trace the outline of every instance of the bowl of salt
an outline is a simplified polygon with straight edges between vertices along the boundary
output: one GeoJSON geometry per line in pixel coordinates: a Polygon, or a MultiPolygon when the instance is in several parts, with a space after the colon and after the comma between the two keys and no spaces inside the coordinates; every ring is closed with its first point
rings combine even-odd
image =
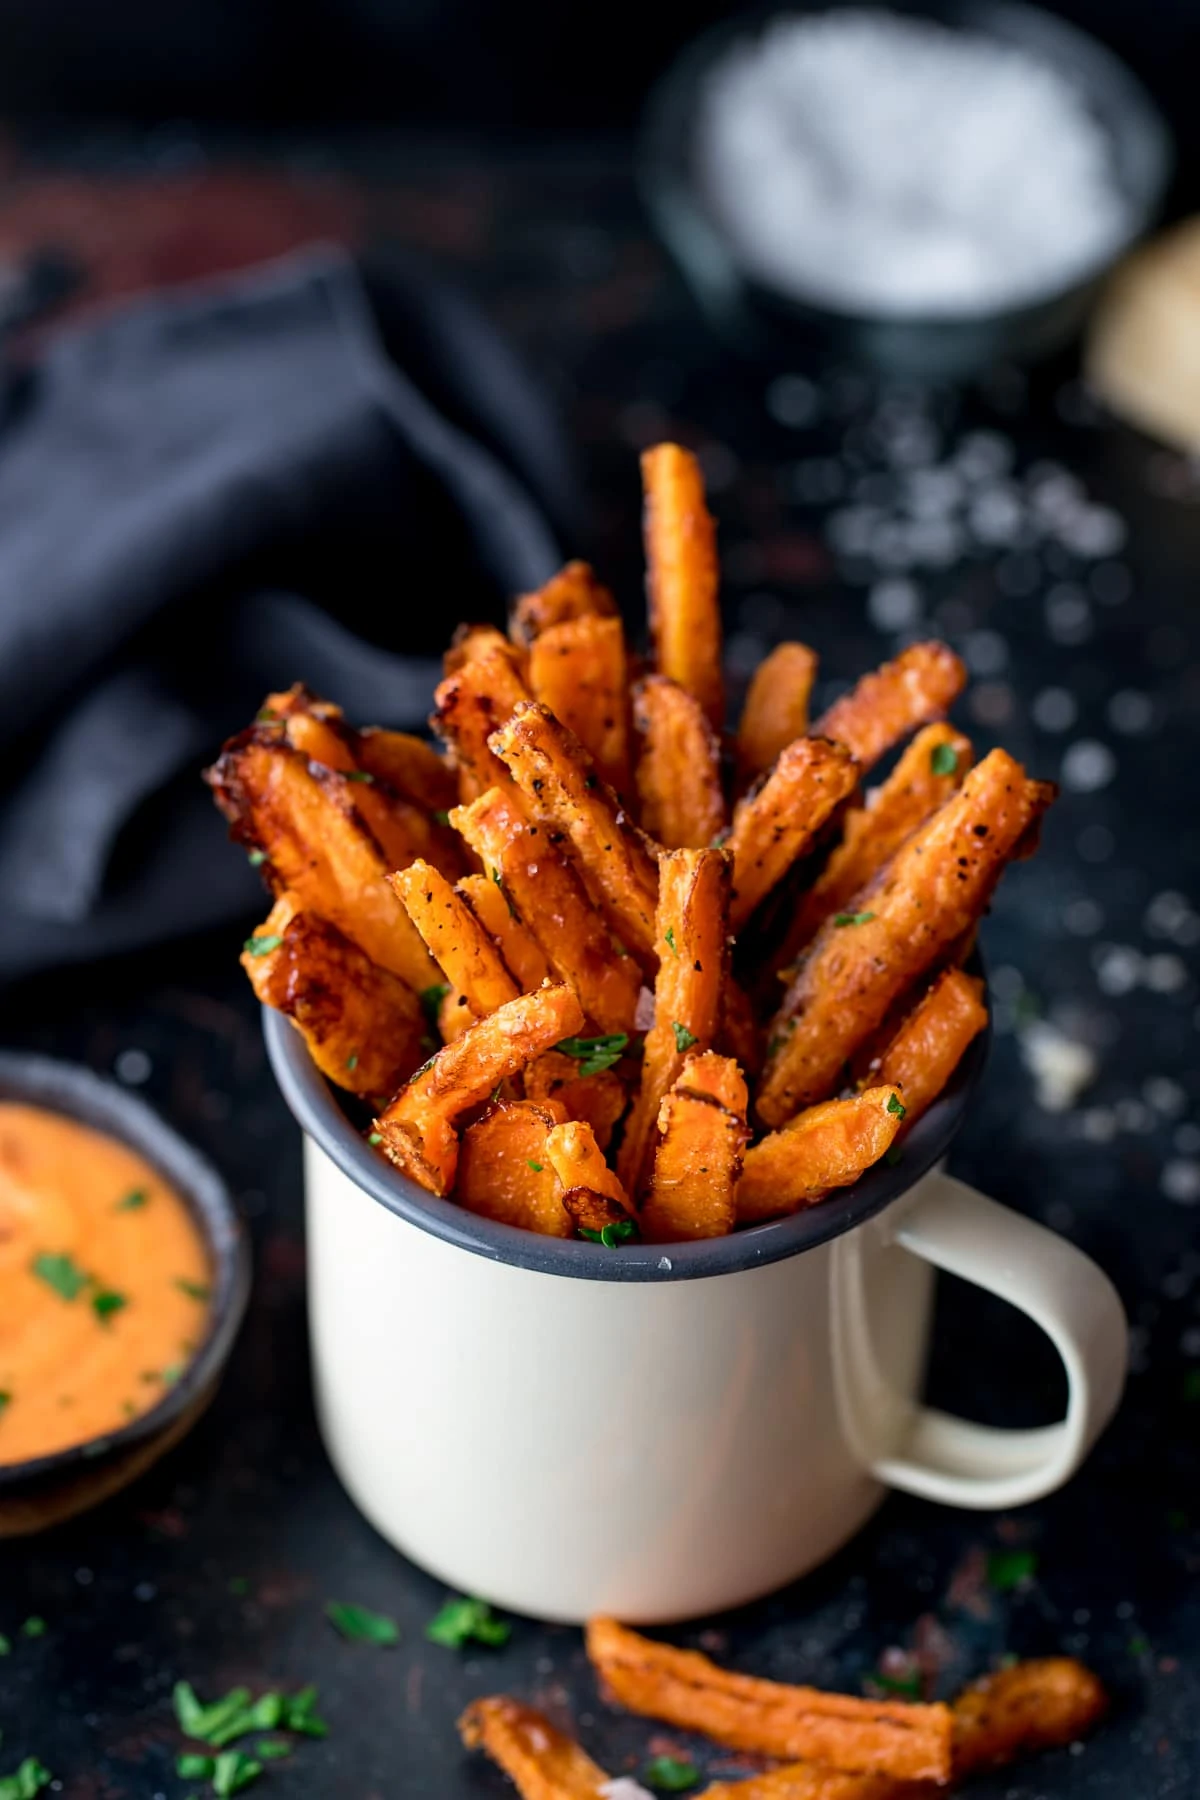
{"type": "Polygon", "coordinates": [[[1160,113],[1127,68],[1089,36],[1036,8],[987,0],[927,0],[903,13],[836,0],[820,6],[743,12],[694,42],[650,96],[639,157],[643,193],[659,230],[716,328],[739,349],[769,358],[795,349],[797,338],[886,371],[931,379],[967,377],[1001,360],[1033,360],[1062,346],[1079,328],[1106,274],[1155,221],[1170,170],[1171,142],[1160,113]]]}

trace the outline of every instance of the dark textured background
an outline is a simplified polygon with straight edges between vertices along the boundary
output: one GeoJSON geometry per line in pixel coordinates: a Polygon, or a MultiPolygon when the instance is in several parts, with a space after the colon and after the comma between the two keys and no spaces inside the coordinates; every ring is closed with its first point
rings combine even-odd
{"type": "MultiPolygon", "coordinates": [[[[890,1649],[915,1649],[941,1692],[1005,1652],[1076,1651],[1098,1668],[1115,1693],[1114,1719],[1091,1745],[978,1783],[979,1800],[1184,1800],[1200,1790],[1200,1611],[1194,1579],[1200,1564],[1200,1262],[1190,1201],[1200,1199],[1200,1089],[1194,912],[1199,840],[1196,819],[1200,482],[1190,466],[1098,418],[1064,365],[1025,387],[1010,371],[970,401],[904,392],[882,396],[882,417],[919,417],[950,459],[977,426],[1001,433],[1022,471],[1047,456],[1069,467],[1128,524],[1128,542],[1097,560],[1043,545],[1023,570],[968,531],[951,566],[918,577],[920,619],[965,648],[980,676],[960,718],[983,745],[1000,736],[1040,774],[1057,777],[1081,740],[1112,752],[1101,787],[1063,795],[1038,860],[1012,875],[984,937],[1000,996],[993,1062],[951,1168],[1066,1233],[1105,1264],[1122,1290],[1135,1327],[1134,1371],[1118,1423],[1067,1492],[1011,1516],[967,1515],[896,1497],[836,1562],[773,1601],[679,1634],[756,1671],[857,1689],[890,1649]],[[1047,1018],[1097,1054],[1096,1082],[1068,1114],[1040,1110],[1013,1030],[1047,1018]],[[988,1589],[986,1551],[1015,1544],[1037,1553],[1037,1578],[1013,1596],[988,1589]]],[[[40,1541],[0,1547],[0,1631],[37,1612],[49,1631],[0,1662],[1,1767],[35,1751],[53,1767],[69,1800],[182,1795],[168,1692],[184,1676],[207,1697],[229,1685],[319,1682],[332,1736],[271,1770],[268,1790],[302,1799],[502,1795],[503,1779],[459,1753],[452,1720],[471,1695],[504,1688],[546,1704],[616,1773],[634,1768],[656,1733],[598,1703],[576,1633],[518,1620],[508,1649],[459,1656],[424,1644],[421,1630],[443,1595],[359,1520],[329,1471],[314,1431],[305,1358],[299,1144],[269,1077],[234,932],[31,985],[0,1002],[5,1042],[81,1059],[137,1085],[223,1168],[252,1222],[258,1276],[250,1319],[217,1404],[189,1440],[124,1498],[40,1541]],[[326,1598],[361,1601],[398,1617],[404,1640],[392,1651],[341,1644],[320,1617],[326,1598]]],[[[745,664],[785,631],[817,645],[830,683],[881,659],[904,635],[880,628],[879,539],[866,557],[835,553],[847,485],[887,511],[895,481],[880,440],[881,397],[844,371],[782,385],[717,353],[640,220],[623,141],[549,141],[540,151],[449,151],[415,138],[365,156],[307,149],[237,176],[213,171],[192,134],[157,135],[148,151],[97,152],[85,180],[75,153],[53,178],[26,168],[0,197],[0,248],[28,244],[51,218],[108,293],[246,259],[313,234],[418,245],[459,275],[554,385],[584,459],[598,559],[632,611],[639,602],[637,448],[669,430],[702,450],[721,524],[732,657],[745,664]]],[[[1062,1403],[1058,1370],[1034,1332],[1000,1306],[946,1285],[933,1390],[941,1402],[1003,1423],[1048,1420],[1062,1403]]]]}

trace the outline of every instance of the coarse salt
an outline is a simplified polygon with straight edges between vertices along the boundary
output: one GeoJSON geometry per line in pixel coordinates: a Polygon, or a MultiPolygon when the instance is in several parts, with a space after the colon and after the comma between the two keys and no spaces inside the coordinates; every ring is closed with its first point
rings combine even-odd
{"type": "Polygon", "coordinates": [[[700,104],[695,156],[702,191],[746,270],[783,291],[838,307],[896,316],[981,314],[1051,292],[1092,270],[1114,251],[1128,230],[1129,210],[1114,167],[1111,142],[1076,83],[1040,56],[988,36],[868,8],[850,8],[821,15],[783,16],[733,47],[711,70],[700,104]]]}

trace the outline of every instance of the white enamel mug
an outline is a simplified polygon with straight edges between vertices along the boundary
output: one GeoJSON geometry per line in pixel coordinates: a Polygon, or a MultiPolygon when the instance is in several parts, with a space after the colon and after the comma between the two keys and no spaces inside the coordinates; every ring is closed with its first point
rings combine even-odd
{"type": "Polygon", "coordinates": [[[861,1528],[891,1487],[968,1508],[1010,1507],[1048,1494],[1072,1475],[1115,1410],[1125,1379],[1127,1326],[1117,1292],[1099,1268],[1065,1240],[936,1170],[984,1059],[979,1042],[945,1096],[916,1124],[895,1167],[880,1165],[850,1190],[792,1217],[703,1244],[615,1247],[549,1239],[481,1219],[408,1183],[362,1140],[286,1018],[266,1013],[267,1047],[285,1098],[305,1133],[309,1304],[319,1425],[334,1466],[359,1509],[400,1551],[453,1588],[550,1621],[577,1622],[600,1612],[634,1623],[666,1623],[743,1604],[812,1570],[861,1528]],[[1040,1430],[996,1430],[921,1405],[936,1266],[953,1272],[1021,1308],[1048,1333],[1065,1363],[1069,1398],[1064,1419],[1040,1430]]]}

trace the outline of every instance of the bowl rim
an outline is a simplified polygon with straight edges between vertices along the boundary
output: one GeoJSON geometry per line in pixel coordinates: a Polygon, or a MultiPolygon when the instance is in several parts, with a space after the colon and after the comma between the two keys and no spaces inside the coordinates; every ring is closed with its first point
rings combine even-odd
{"type": "MultiPolygon", "coordinates": [[[[944,1092],[914,1125],[895,1164],[878,1163],[851,1187],[792,1215],[718,1238],[677,1244],[624,1244],[612,1252],[582,1240],[553,1238],[483,1218],[418,1186],[386,1162],[348,1119],[331,1084],[313,1062],[301,1033],[286,1016],[263,1006],[263,1026],[268,1056],[284,1099],[302,1130],[352,1183],[401,1220],[463,1251],[533,1272],[569,1278],[623,1282],[656,1282],[718,1277],[757,1268],[813,1249],[873,1218],[909,1189],[943,1157],[962,1121],[988,1056],[991,1024],[973,1040],[944,1092]]],[[[977,958],[972,959],[973,972],[983,973],[977,958]]]]}
{"type": "Polygon", "coordinates": [[[970,310],[873,310],[842,304],[824,294],[773,285],[744,262],[687,165],[699,88],[718,59],[740,41],[753,39],[775,19],[870,5],[870,0],[763,0],[719,20],[688,41],[652,86],[643,107],[636,150],[637,181],[642,197],[665,242],[693,280],[700,278],[709,290],[721,289],[731,305],[742,292],[793,314],[797,322],[825,319],[864,331],[885,328],[893,332],[976,331],[997,321],[1022,319],[1089,287],[1131,251],[1158,218],[1176,161],[1174,138],[1165,114],[1129,63],[1086,29],[1027,0],[919,0],[898,16],[925,19],[1019,43],[1058,66],[1069,64],[1085,93],[1094,94],[1101,81],[1117,99],[1129,129],[1141,134],[1147,169],[1143,192],[1131,197],[1127,226],[1106,250],[1060,282],[995,307],[970,310]],[[1013,39],[993,28],[998,20],[1017,27],[1013,39]]]}
{"type": "Polygon", "coordinates": [[[147,1411],[115,1429],[34,1458],[0,1464],[0,1498],[6,1489],[65,1474],[153,1439],[207,1392],[227,1361],[246,1310],[251,1286],[251,1258],[248,1234],[229,1189],[214,1165],[142,1098],[84,1065],[20,1051],[0,1051],[0,1100],[39,1106],[118,1139],[143,1156],[180,1194],[204,1237],[212,1270],[212,1290],[205,1334],[187,1361],[180,1376],[147,1411]]]}

